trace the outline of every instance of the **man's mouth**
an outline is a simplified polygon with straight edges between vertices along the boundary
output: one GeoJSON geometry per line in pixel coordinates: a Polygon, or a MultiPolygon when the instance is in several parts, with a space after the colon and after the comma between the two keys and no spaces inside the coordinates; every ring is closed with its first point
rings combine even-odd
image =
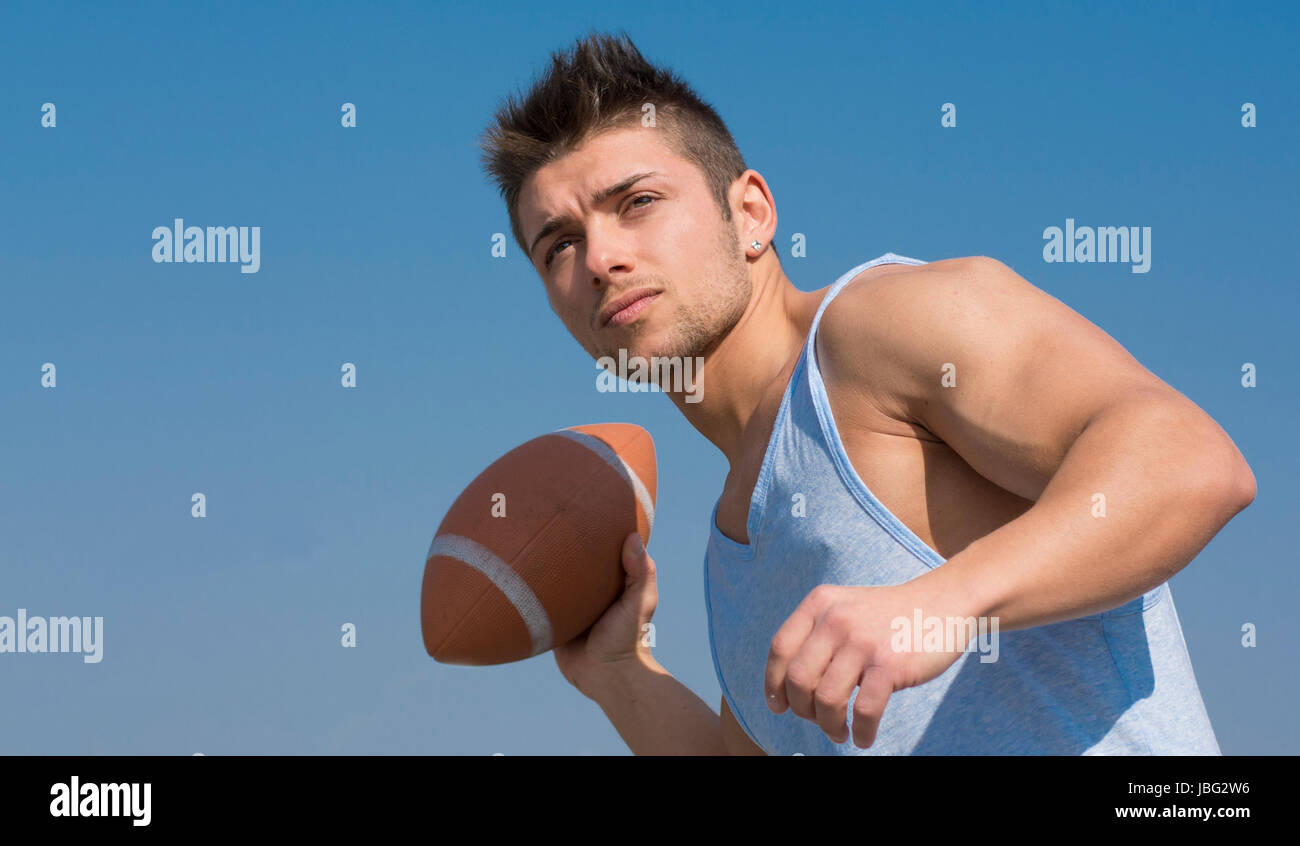
{"type": "Polygon", "coordinates": [[[639,289],[617,299],[604,310],[604,318],[601,323],[602,327],[607,326],[624,326],[634,321],[656,300],[660,293],[651,289],[639,289]]]}

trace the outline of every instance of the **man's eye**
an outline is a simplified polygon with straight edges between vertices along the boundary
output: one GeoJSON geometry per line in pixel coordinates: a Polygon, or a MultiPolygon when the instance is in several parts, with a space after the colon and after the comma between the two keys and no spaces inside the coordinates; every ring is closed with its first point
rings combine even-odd
{"type": "Polygon", "coordinates": [[[569,243],[569,239],[560,239],[551,249],[548,253],[546,259],[546,265],[549,266],[553,257],[558,250],[560,244],[569,243]]]}
{"type": "MultiPolygon", "coordinates": [[[[657,198],[649,194],[643,194],[632,198],[631,203],[635,208],[644,208],[652,204],[657,198]],[[636,202],[641,199],[647,199],[653,201],[642,206],[635,206],[636,202]]],[[[571,243],[570,239],[564,238],[556,242],[547,254],[545,258],[545,265],[549,267],[552,260],[559,250],[561,244],[571,243]]]]}

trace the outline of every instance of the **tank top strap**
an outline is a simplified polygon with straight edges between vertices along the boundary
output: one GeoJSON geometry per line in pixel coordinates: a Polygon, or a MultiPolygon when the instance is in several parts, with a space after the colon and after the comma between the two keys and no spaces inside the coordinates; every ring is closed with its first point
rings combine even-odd
{"type": "Polygon", "coordinates": [[[811,360],[816,332],[823,314],[830,303],[850,281],[863,271],[876,266],[887,264],[903,264],[916,266],[928,263],[918,259],[898,255],[890,252],[879,257],[858,265],[842,275],[834,282],[821,302],[812,322],[805,344],[805,357],[811,360]]]}

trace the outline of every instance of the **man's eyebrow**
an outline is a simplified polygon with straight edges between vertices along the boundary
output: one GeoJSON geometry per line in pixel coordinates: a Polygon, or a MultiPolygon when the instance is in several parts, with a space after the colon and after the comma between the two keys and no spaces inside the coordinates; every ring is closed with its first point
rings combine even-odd
{"type": "MultiPolygon", "coordinates": [[[[616,184],[595,193],[591,199],[591,205],[600,205],[611,197],[625,191],[644,178],[657,175],[656,171],[649,171],[631,175],[616,184]]],[[[571,218],[567,215],[549,217],[542,226],[529,249],[529,256],[533,255],[539,243],[546,237],[570,222],[571,218]]]]}

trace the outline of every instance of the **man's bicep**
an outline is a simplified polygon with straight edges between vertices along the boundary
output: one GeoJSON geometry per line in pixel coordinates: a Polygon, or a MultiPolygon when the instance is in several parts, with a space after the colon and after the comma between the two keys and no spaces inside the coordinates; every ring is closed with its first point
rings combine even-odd
{"type": "MultiPolygon", "coordinates": [[[[837,366],[870,382],[885,401],[944,441],[980,474],[1017,495],[1036,500],[1089,420],[1108,405],[1143,391],[1166,396],[1178,394],[1150,373],[1106,333],[996,260],[981,257],[942,262],[943,267],[881,278],[861,287],[829,323],[837,366]]],[[[823,319],[831,317],[836,298],[823,319]]]]}

